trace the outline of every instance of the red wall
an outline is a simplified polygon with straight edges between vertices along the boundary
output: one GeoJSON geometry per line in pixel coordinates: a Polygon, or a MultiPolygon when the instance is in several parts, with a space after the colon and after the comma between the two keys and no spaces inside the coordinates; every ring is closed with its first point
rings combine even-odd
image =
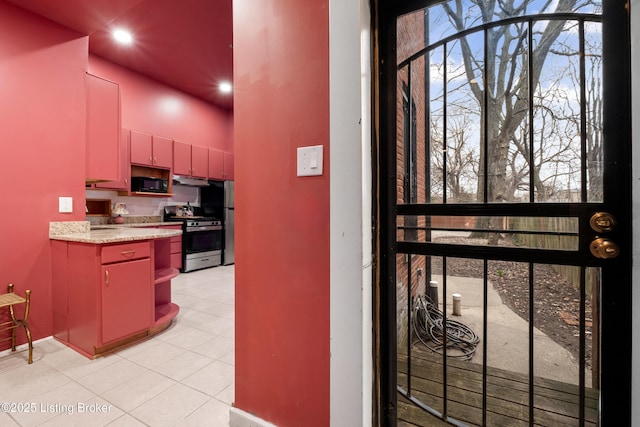
{"type": "Polygon", "coordinates": [[[119,84],[121,93],[122,123],[123,127],[168,137],[192,144],[233,152],[232,128],[233,112],[220,108],[167,86],[94,55],[89,55],[89,72],[119,84]]]}
{"type": "MultiPolygon", "coordinates": [[[[34,340],[51,335],[51,259],[48,231],[50,221],[84,220],[85,130],[85,77],[88,42],[86,37],[0,0],[0,127],[2,134],[0,145],[0,176],[3,190],[0,199],[0,291],[5,292],[7,283],[13,282],[18,292],[23,293],[25,289],[32,289],[32,305],[30,324],[34,340]],[[70,196],[74,198],[73,214],[58,214],[58,196],[70,196]]],[[[20,340],[24,343],[24,336],[19,331],[20,340]]],[[[7,348],[8,343],[4,342],[0,348],[7,348]]]]}
{"type": "MultiPolygon", "coordinates": [[[[194,144],[233,151],[232,136],[233,129],[232,112],[218,108],[96,57],[88,58],[88,38],[5,1],[0,0],[0,127],[3,139],[0,143],[0,177],[3,183],[3,195],[0,199],[0,292],[4,292],[8,283],[14,283],[17,292],[22,293],[27,289],[32,289],[32,305],[30,325],[34,340],[52,335],[51,280],[51,256],[48,230],[50,221],[84,221],[85,177],[85,71],[120,83],[122,98],[122,126],[168,136],[194,144]],[[74,198],[73,214],[58,214],[58,196],[70,196],[74,198]]],[[[0,342],[0,349],[8,348],[9,342],[0,342]]],[[[20,343],[25,341],[23,333],[19,332],[20,343]]],[[[1,321],[7,314],[0,312],[1,321]]],[[[7,334],[0,332],[0,340],[7,334]]]]}
{"type": "Polygon", "coordinates": [[[235,407],[280,426],[329,426],[329,371],[330,353],[329,330],[329,83],[328,0],[274,0],[266,2],[234,0],[234,92],[236,231],[236,327],[235,407]],[[324,175],[317,177],[296,177],[296,147],[324,145],[324,175]]]}

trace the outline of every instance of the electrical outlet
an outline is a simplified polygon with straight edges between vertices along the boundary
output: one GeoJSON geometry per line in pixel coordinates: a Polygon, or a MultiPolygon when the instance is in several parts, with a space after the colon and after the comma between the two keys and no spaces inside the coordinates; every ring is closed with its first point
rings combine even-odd
{"type": "Polygon", "coordinates": [[[71,197],[59,197],[59,213],[72,213],[73,211],[73,198],[71,197]]]}

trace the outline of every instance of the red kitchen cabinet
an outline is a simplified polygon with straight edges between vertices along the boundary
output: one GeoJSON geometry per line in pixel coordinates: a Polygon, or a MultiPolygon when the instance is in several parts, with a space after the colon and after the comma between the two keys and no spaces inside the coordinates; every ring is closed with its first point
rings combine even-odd
{"type": "Polygon", "coordinates": [[[202,147],[174,140],[173,143],[173,170],[176,175],[188,176],[198,178],[207,178],[208,176],[209,159],[208,161],[209,148],[202,147]]]}
{"type": "Polygon", "coordinates": [[[115,346],[117,342],[145,335],[152,323],[152,274],[151,249],[152,241],[143,241],[101,245],[76,242],[55,242],[52,248],[57,265],[53,268],[53,293],[66,295],[66,301],[59,300],[58,304],[65,305],[66,311],[57,307],[53,310],[59,316],[54,336],[86,356],[91,358],[115,346]]]}
{"type": "Polygon", "coordinates": [[[101,306],[102,312],[101,323],[102,343],[108,343],[146,329],[150,327],[151,321],[151,286],[150,279],[151,263],[149,258],[103,265],[102,266],[101,306]]]}
{"type": "Polygon", "coordinates": [[[170,169],[172,165],[173,161],[172,146],[172,139],[155,135],[154,134],[152,138],[153,158],[153,166],[158,167],[170,169]]]}
{"type": "Polygon", "coordinates": [[[86,182],[117,181],[121,179],[120,138],[121,127],[120,120],[120,94],[119,85],[115,83],[86,73],[87,102],[86,123],[86,182]]]}
{"type": "Polygon", "coordinates": [[[223,154],[224,160],[224,179],[227,180],[234,180],[234,156],[233,154],[228,152],[224,152],[223,154]]]}
{"type": "Polygon", "coordinates": [[[192,147],[192,176],[198,178],[208,178],[208,148],[194,145],[192,147]]]}
{"type": "Polygon", "coordinates": [[[152,135],[133,130],[131,131],[130,152],[130,157],[131,163],[144,165],[148,166],[152,165],[153,154],[152,147],[152,135]]]}
{"type": "MultiPolygon", "coordinates": [[[[182,269],[183,256],[182,241],[182,235],[170,237],[170,267],[177,269],[182,269]]],[[[167,229],[182,229],[181,224],[176,226],[163,226],[158,228],[167,229]]]]}
{"type": "Polygon", "coordinates": [[[53,336],[64,342],[69,342],[68,331],[69,331],[68,320],[69,315],[68,308],[68,279],[67,248],[68,242],[51,240],[51,254],[52,276],[54,288],[52,294],[52,316],[53,336]]]}
{"type": "Polygon", "coordinates": [[[170,254],[171,238],[104,244],[93,244],[69,241],[52,241],[53,279],[53,289],[54,337],[87,357],[92,358],[121,346],[140,340],[165,329],[176,316],[179,310],[178,306],[171,302],[171,279],[179,274],[177,269],[170,266],[170,254]]]}
{"type": "Polygon", "coordinates": [[[130,163],[135,164],[170,169],[173,161],[172,152],[172,140],[164,137],[148,134],[142,132],[131,130],[130,155],[130,163]]]}
{"type": "Polygon", "coordinates": [[[171,266],[173,255],[170,251],[173,244],[173,238],[168,239],[162,239],[156,240],[155,249],[156,254],[154,264],[155,268],[154,275],[154,298],[153,302],[154,306],[154,316],[153,321],[156,326],[161,327],[171,321],[177,314],[179,309],[177,305],[172,302],[171,291],[171,279],[179,274],[177,269],[171,266]]]}
{"type": "Polygon", "coordinates": [[[130,162],[130,130],[122,128],[121,131],[121,137],[120,168],[121,172],[120,179],[112,182],[98,183],[94,184],[96,189],[106,189],[130,192],[130,177],[131,173],[130,162]]]}
{"type": "Polygon", "coordinates": [[[174,140],[173,145],[173,169],[175,175],[191,176],[191,145],[186,143],[174,140]]]}
{"type": "Polygon", "coordinates": [[[210,148],[209,151],[209,178],[217,180],[234,180],[233,159],[233,154],[210,148]]]}
{"type": "MultiPolygon", "coordinates": [[[[182,236],[178,235],[170,238],[169,240],[170,246],[170,257],[169,264],[171,267],[179,270],[182,269],[182,261],[183,257],[182,246],[182,236]]],[[[182,225],[177,224],[175,225],[153,226],[148,228],[171,229],[178,230],[182,230],[182,225]]]]}
{"type": "Polygon", "coordinates": [[[224,168],[223,164],[224,160],[222,151],[210,148],[209,151],[209,178],[216,180],[224,180],[224,168]]]}

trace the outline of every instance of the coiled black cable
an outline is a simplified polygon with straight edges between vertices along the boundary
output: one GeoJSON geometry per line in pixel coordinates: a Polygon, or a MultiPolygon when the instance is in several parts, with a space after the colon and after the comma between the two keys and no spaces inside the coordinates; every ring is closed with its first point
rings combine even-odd
{"type": "Polygon", "coordinates": [[[439,354],[443,354],[446,345],[446,356],[463,360],[470,360],[473,356],[480,341],[479,337],[472,329],[460,322],[447,318],[446,323],[446,337],[444,333],[444,313],[435,306],[427,295],[422,295],[417,297],[413,312],[413,328],[419,340],[423,344],[430,350],[439,354]]]}

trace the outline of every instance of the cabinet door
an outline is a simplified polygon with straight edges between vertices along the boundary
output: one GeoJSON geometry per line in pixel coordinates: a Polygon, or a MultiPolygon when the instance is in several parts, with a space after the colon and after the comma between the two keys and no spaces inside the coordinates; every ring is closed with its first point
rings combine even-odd
{"type": "Polygon", "coordinates": [[[191,150],[191,168],[192,166],[191,174],[193,177],[200,178],[208,178],[208,148],[192,145],[191,150]]]}
{"type": "Polygon", "coordinates": [[[223,161],[224,167],[224,179],[227,180],[234,180],[234,154],[232,153],[224,152],[224,163],[223,161]]]}
{"type": "Polygon", "coordinates": [[[121,178],[117,181],[95,184],[95,188],[106,189],[110,189],[122,191],[130,191],[130,186],[129,184],[131,172],[129,156],[130,146],[130,129],[121,129],[121,151],[120,155],[121,167],[121,178]]]}
{"type": "Polygon", "coordinates": [[[209,179],[222,180],[224,179],[223,158],[223,152],[215,149],[209,148],[209,179]]]}
{"type": "Polygon", "coordinates": [[[131,163],[149,166],[152,166],[152,135],[132,130],[131,129],[130,144],[130,159],[131,163]]]}
{"type": "Polygon", "coordinates": [[[87,181],[116,181],[120,179],[120,94],[118,84],[92,75],[86,74],[87,88],[87,110],[86,177],[87,181]]]}
{"type": "Polygon", "coordinates": [[[103,344],[122,338],[150,327],[151,323],[151,313],[152,275],[150,258],[107,265],[102,266],[101,300],[102,314],[100,321],[103,344]]]}
{"type": "Polygon", "coordinates": [[[173,143],[173,166],[174,174],[178,175],[189,176],[191,175],[191,145],[189,144],[174,140],[173,143]]]}
{"type": "Polygon", "coordinates": [[[172,139],[154,135],[152,138],[153,146],[152,152],[153,158],[153,166],[170,169],[172,166],[173,158],[172,143],[172,139]]]}

